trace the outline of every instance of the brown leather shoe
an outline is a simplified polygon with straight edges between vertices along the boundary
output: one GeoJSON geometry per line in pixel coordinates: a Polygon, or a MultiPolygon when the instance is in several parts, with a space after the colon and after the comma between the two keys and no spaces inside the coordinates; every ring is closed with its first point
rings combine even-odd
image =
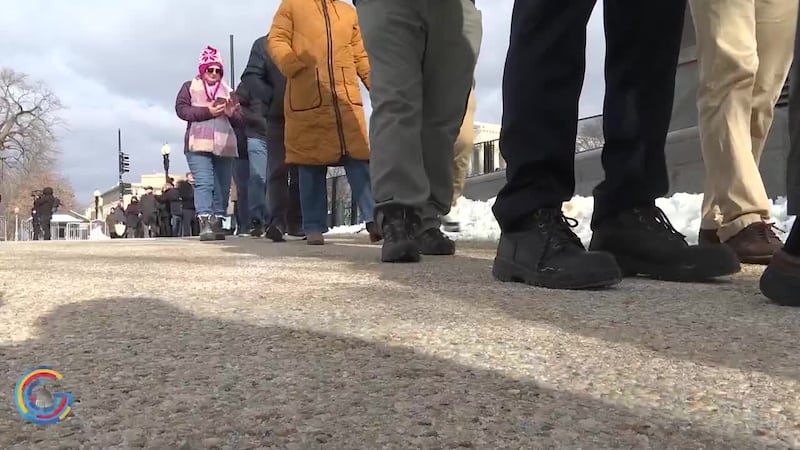
{"type": "Polygon", "coordinates": [[[800,257],[791,255],[782,250],[774,254],[772,260],[760,279],[760,288],[763,294],[772,301],[780,305],[787,306],[800,306],[800,257]]]}
{"type": "Polygon", "coordinates": [[[774,253],[782,249],[783,243],[773,230],[774,224],[763,222],[758,222],[750,225],[725,242],[736,254],[742,263],[764,265],[769,264],[772,259],[774,253]]]}
{"type": "Polygon", "coordinates": [[[717,233],[717,229],[703,229],[701,228],[698,235],[698,244],[702,245],[709,244],[719,244],[721,243],[717,233]]]}

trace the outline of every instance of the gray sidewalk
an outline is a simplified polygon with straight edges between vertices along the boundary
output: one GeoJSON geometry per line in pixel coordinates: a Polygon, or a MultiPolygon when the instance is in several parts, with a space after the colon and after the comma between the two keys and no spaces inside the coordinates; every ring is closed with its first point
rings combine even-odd
{"type": "Polygon", "coordinates": [[[0,448],[158,448],[367,448],[587,448],[798,448],[800,444],[800,351],[800,311],[772,306],[757,292],[758,268],[750,267],[732,279],[708,284],[680,284],[627,279],[618,289],[589,292],[560,292],[494,282],[490,274],[494,248],[492,243],[462,243],[456,257],[427,257],[418,265],[380,265],[379,246],[369,244],[364,236],[336,236],[325,247],[311,247],[302,242],[278,244],[244,238],[211,244],[188,240],[0,244],[0,383],[0,448]],[[24,423],[14,409],[14,383],[28,368],[48,364],[65,375],[61,385],[79,399],[66,421],[46,428],[24,423]]]}

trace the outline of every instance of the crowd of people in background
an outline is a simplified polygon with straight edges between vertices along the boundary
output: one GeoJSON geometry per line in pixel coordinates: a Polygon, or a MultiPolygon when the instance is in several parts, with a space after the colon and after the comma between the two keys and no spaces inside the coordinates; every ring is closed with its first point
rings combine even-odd
{"type": "MultiPolygon", "coordinates": [[[[742,263],[770,264],[761,285],[772,299],[788,304],[800,284],[800,232],[796,225],[784,246],[774,231],[758,164],[778,96],[791,66],[798,6],[796,1],[754,3],[690,2],[696,30],[700,88],[698,96],[699,124],[707,177],[699,245],[689,245],[654,201],[668,193],[669,185],[664,149],[671,114],[686,2],[605,2],[606,47],[606,91],[603,118],[605,140],[602,162],[606,177],[594,190],[593,236],[588,250],[573,231],[576,221],[563,215],[562,204],[575,194],[574,164],[579,100],[585,71],[586,27],[595,2],[515,2],[503,81],[503,112],[500,149],[507,166],[507,180],[492,209],[502,231],[492,272],[496,279],[556,289],[608,288],[633,275],[683,282],[701,281],[738,273],[742,263]]],[[[371,1],[283,0],[267,35],[256,39],[237,90],[225,83],[223,57],[211,46],[202,51],[196,75],[181,86],[176,101],[176,114],[186,122],[185,154],[194,179],[194,205],[201,241],[225,239],[221,224],[227,208],[232,177],[237,185],[240,222],[251,224],[240,233],[282,242],[288,233],[305,237],[309,245],[322,245],[328,229],[326,175],[329,166],[343,166],[372,242],[382,241],[382,262],[416,262],[424,255],[454,255],[457,246],[441,229],[457,231],[460,221],[450,213],[461,194],[475,108],[474,73],[482,38],[481,15],[473,0],[371,1]],[[369,90],[372,107],[368,137],[361,86],[369,90]]],[[[170,225],[176,230],[184,215],[171,214],[170,225]]],[[[157,202],[180,204],[176,198],[161,194],[157,202]]]]}
{"type": "Polygon", "coordinates": [[[196,213],[194,201],[194,178],[191,172],[186,174],[186,179],[176,182],[171,178],[162,186],[160,194],[154,194],[153,188],[149,186],[144,187],[145,192],[141,197],[133,196],[126,208],[121,201],[111,209],[106,218],[106,226],[111,238],[144,238],[167,237],[186,237],[199,235],[199,224],[196,213]]]}

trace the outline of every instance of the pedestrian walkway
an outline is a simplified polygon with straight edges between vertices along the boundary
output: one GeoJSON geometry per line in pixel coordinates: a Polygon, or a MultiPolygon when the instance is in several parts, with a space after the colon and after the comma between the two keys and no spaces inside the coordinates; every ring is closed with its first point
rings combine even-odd
{"type": "Polygon", "coordinates": [[[800,351],[800,311],[772,306],[757,291],[758,268],[749,267],[731,280],[707,284],[679,284],[630,279],[614,290],[582,292],[551,291],[492,281],[493,243],[461,243],[456,257],[426,257],[420,265],[380,265],[380,246],[369,244],[365,235],[328,237],[329,246],[313,247],[301,242],[278,244],[238,237],[214,244],[188,240],[121,240],[114,242],[0,244],[0,445],[2,449],[113,448],[477,448],[795,448],[800,445],[800,351]],[[78,399],[65,422],[45,427],[25,424],[15,410],[12,387],[19,376],[37,365],[50,365],[64,376],[60,386],[78,399]]]}

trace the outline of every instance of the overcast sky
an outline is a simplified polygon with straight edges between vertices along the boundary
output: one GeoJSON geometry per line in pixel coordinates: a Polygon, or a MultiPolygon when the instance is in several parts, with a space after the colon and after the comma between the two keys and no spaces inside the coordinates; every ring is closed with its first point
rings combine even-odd
{"type": "MultiPolygon", "coordinates": [[[[125,181],[138,181],[139,175],[163,171],[159,147],[168,142],[173,149],[172,166],[178,174],[188,170],[182,151],[182,140],[185,124],[174,115],[174,100],[181,83],[195,75],[199,53],[207,44],[221,49],[230,68],[229,34],[235,34],[235,66],[237,78],[245,64],[253,40],[266,33],[279,0],[238,0],[233,8],[224,2],[205,0],[186,2],[156,0],[120,1],[82,0],[28,0],[5,2],[0,20],[0,64],[25,73],[48,84],[68,108],[63,113],[69,128],[61,133],[62,169],[72,183],[79,201],[88,203],[95,189],[106,190],[117,182],[117,129],[121,127],[123,150],[131,155],[132,170],[125,181]]],[[[501,115],[501,78],[508,41],[512,0],[476,0],[484,19],[484,37],[476,74],[478,102],[476,120],[499,123],[501,115]]],[[[604,49],[601,16],[596,9],[589,26],[587,73],[581,105],[581,117],[601,112],[603,88],[602,64],[604,49]]]]}

